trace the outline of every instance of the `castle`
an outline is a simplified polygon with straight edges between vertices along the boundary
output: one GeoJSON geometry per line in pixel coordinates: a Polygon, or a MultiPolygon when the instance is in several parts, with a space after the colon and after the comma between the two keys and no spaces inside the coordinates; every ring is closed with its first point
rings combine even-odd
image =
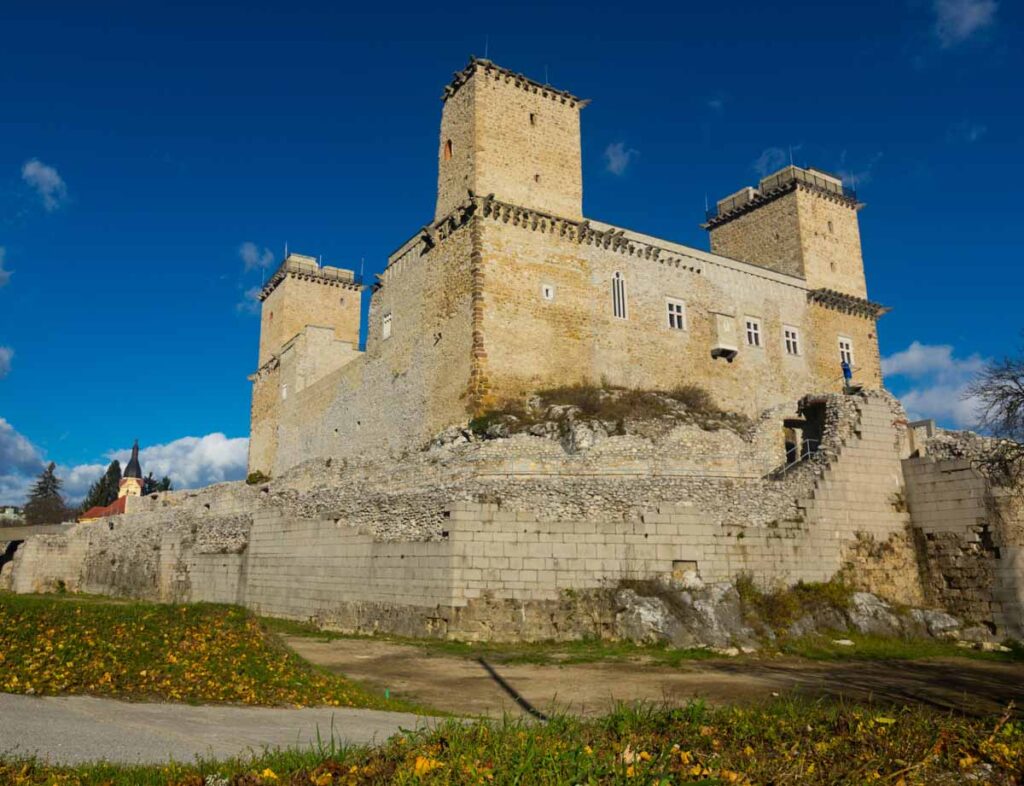
{"type": "Polygon", "coordinates": [[[811,391],[841,390],[843,359],[855,368],[855,382],[869,390],[882,387],[876,321],[885,309],[867,298],[857,214],[862,205],[838,178],[818,170],[789,166],[724,199],[704,225],[710,236],[712,254],[583,217],[580,114],[587,101],[480,59],[472,59],[444,90],[438,154],[438,181],[435,217],[392,254],[372,290],[365,352],[359,350],[362,287],[352,271],[319,265],[312,257],[290,254],[263,288],[258,368],[253,376],[249,470],[275,476],[308,458],[361,456],[404,449],[501,402],[547,387],[589,381],[654,390],[693,384],[706,388],[723,409],[753,414],[811,391]]]}
{"type": "MultiPolygon", "coordinates": [[[[179,602],[221,602],[353,632],[496,640],[567,639],[591,636],[720,645],[744,642],[747,632],[725,627],[713,609],[739,602],[734,582],[742,574],[763,587],[834,579],[912,608],[914,631],[957,636],[942,608],[968,621],[976,636],[1024,635],[1024,500],[985,469],[990,441],[967,432],[945,432],[930,422],[910,423],[898,401],[882,388],[876,322],[885,309],[867,299],[854,195],[828,173],[790,166],[720,201],[706,220],[711,254],[582,217],[579,115],[583,100],[483,61],[473,59],[444,91],[435,218],[395,251],[372,290],[365,352],[359,349],[362,286],[353,272],[290,254],[263,289],[259,361],[253,380],[250,482],[126,497],[125,515],[19,534],[0,553],[0,588],[32,593],[56,588],[179,602]],[[611,419],[550,398],[555,387],[602,380],[601,401],[654,400],[654,413],[611,419]],[[466,429],[466,420],[528,396],[529,428],[466,429]],[[720,409],[675,400],[684,384],[706,389],[720,409]],[[853,384],[844,384],[844,367],[854,367],[853,384]]],[[[873,606],[867,630],[893,630],[894,607],[873,606]]]]}

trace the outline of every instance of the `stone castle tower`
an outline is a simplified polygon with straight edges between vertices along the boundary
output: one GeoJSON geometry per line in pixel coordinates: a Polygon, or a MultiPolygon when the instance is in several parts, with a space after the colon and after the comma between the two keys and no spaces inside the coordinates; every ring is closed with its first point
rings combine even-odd
{"type": "Polygon", "coordinates": [[[440,220],[465,200],[468,193],[481,195],[493,194],[512,203],[564,218],[579,220],[582,216],[582,185],[580,111],[587,103],[565,91],[539,84],[493,65],[490,61],[475,58],[444,90],[438,161],[438,184],[435,220],[440,220]]]}

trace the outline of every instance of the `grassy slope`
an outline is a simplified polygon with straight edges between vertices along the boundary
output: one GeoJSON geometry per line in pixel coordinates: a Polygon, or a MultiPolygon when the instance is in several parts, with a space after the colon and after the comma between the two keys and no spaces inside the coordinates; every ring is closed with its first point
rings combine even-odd
{"type": "Polygon", "coordinates": [[[18,596],[4,593],[0,595],[0,691],[39,694],[86,694],[121,698],[201,702],[224,702],[263,705],[324,705],[404,709],[395,702],[372,695],[350,681],[315,669],[282,646],[274,635],[268,635],[256,618],[241,608],[208,604],[166,605],[72,596],[18,596]]]}
{"type": "Polygon", "coordinates": [[[0,761],[0,783],[135,786],[155,784],[178,786],[284,784],[450,783],[454,784],[575,783],[831,784],[892,783],[898,784],[1017,783],[1024,774],[1024,725],[1007,719],[969,720],[915,707],[885,714],[871,708],[780,700],[759,707],[710,709],[699,703],[675,710],[624,709],[592,722],[559,716],[546,724],[519,722],[461,724],[451,721],[432,732],[394,738],[380,749],[320,750],[273,753],[254,760],[164,767],[125,767],[98,765],[73,769],[51,768],[32,761],[0,761]]]}

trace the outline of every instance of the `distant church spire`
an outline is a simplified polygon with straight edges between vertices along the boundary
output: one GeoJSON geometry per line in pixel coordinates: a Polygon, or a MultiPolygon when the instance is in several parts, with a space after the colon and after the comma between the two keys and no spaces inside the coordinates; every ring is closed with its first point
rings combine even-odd
{"type": "Polygon", "coordinates": [[[137,439],[135,439],[130,459],[124,470],[122,477],[143,479],[143,477],[138,455],[139,453],[139,444],[137,439]]]}

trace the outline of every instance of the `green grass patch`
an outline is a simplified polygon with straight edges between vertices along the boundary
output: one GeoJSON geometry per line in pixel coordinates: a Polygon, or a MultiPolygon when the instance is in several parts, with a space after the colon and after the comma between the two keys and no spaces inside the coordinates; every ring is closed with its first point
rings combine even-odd
{"type": "Polygon", "coordinates": [[[955,643],[925,638],[887,637],[844,632],[828,635],[816,635],[793,639],[782,640],[778,647],[782,653],[814,660],[850,661],[855,660],[914,660],[934,658],[968,658],[996,662],[1024,662],[1024,649],[1019,644],[1011,647],[1010,652],[991,652],[959,647],[955,643]],[[835,641],[844,639],[854,642],[853,646],[838,645],[835,641]]]}
{"type": "Polygon", "coordinates": [[[84,694],[130,699],[165,700],[196,703],[217,702],[263,705],[324,705],[405,709],[405,704],[373,695],[351,681],[315,668],[283,646],[277,637],[267,632],[254,615],[239,607],[209,604],[169,605],[81,596],[31,596],[0,593],[0,691],[43,695],[84,694]]]}
{"type": "Polygon", "coordinates": [[[310,637],[323,641],[342,639],[369,639],[416,647],[431,655],[472,659],[484,658],[493,663],[516,664],[560,665],[615,661],[642,661],[672,666],[688,661],[712,659],[720,656],[707,649],[675,649],[667,645],[639,645],[628,642],[591,639],[561,642],[550,641],[514,643],[466,642],[451,640],[410,638],[381,634],[369,636],[324,630],[309,623],[277,618],[263,617],[262,622],[270,630],[281,635],[310,637]]]}
{"type": "Polygon", "coordinates": [[[905,786],[965,782],[1012,784],[1024,777],[1024,726],[1007,714],[999,718],[969,719],[920,707],[901,709],[779,699],[756,707],[711,708],[699,702],[678,709],[622,708],[605,717],[588,721],[561,715],[546,723],[511,720],[465,724],[449,721],[431,731],[397,736],[378,749],[340,749],[328,744],[308,751],[272,753],[255,759],[159,767],[122,767],[103,765],[73,768],[50,767],[33,760],[0,759],[0,782],[35,786],[63,783],[67,786],[254,786],[261,784],[332,786],[339,784],[425,783],[452,784],[677,784],[827,784],[901,783],[905,786]]]}

